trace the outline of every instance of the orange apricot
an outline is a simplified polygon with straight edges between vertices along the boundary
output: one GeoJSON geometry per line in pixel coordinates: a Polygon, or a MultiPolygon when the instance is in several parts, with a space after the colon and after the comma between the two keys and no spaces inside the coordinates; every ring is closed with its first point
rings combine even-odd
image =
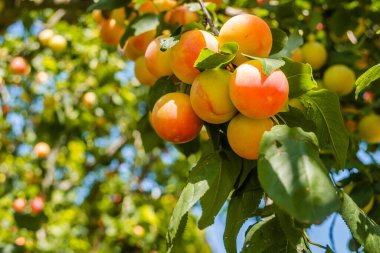
{"type": "Polygon", "coordinates": [[[160,39],[163,37],[159,37],[150,42],[145,52],[145,60],[146,66],[150,73],[152,73],[157,79],[165,76],[169,76],[173,74],[173,72],[170,66],[170,49],[165,51],[161,51],[160,49],[161,45],[160,44],[160,39]]]}
{"type": "Polygon", "coordinates": [[[135,62],[135,76],[140,83],[143,84],[150,86],[154,85],[157,79],[153,74],[149,72],[146,65],[145,58],[143,57],[139,57],[135,62]]]}
{"type": "Polygon", "coordinates": [[[96,10],[98,9],[92,11],[92,16],[95,22],[99,25],[100,25],[106,20],[104,16],[102,15],[102,11],[100,10],[96,10]]]}
{"type": "Polygon", "coordinates": [[[151,30],[135,36],[129,37],[125,44],[123,50],[125,58],[126,57],[131,60],[135,60],[139,57],[144,55],[147,48],[150,42],[155,38],[156,32],[155,30],[151,30]]]}
{"type": "Polygon", "coordinates": [[[156,8],[161,12],[169,10],[173,8],[177,5],[177,2],[174,0],[153,0],[153,2],[156,8]]]}
{"type": "Polygon", "coordinates": [[[276,70],[269,75],[265,75],[262,70],[262,67],[260,62],[256,60],[252,60],[242,64],[235,71],[230,81],[230,96],[233,103],[238,110],[244,115],[251,118],[256,119],[268,118],[279,112],[287,102],[289,90],[289,87],[287,79],[284,73],[280,70],[276,70]]]}
{"type": "Polygon", "coordinates": [[[122,26],[123,25],[126,18],[126,15],[124,7],[120,7],[122,8],[118,8],[111,11],[110,17],[111,19],[115,19],[116,20],[118,24],[122,26]]]}
{"type": "Polygon", "coordinates": [[[239,45],[239,51],[236,57],[233,62],[237,65],[239,65],[248,60],[248,59],[240,53],[244,53],[252,56],[261,57],[268,57],[272,47],[272,35],[269,27],[263,19],[254,15],[248,14],[241,14],[231,18],[224,24],[220,30],[219,39],[220,46],[228,42],[237,42],[239,45]]]}
{"type": "Polygon", "coordinates": [[[191,141],[197,136],[201,129],[203,124],[200,118],[196,115],[191,106],[189,95],[182,93],[175,92],[166,94],[159,99],[154,106],[152,113],[152,125],[158,135],[164,140],[175,143],[183,143],[191,141]]]}
{"type": "Polygon", "coordinates": [[[174,73],[182,82],[190,84],[194,81],[195,77],[199,74],[199,71],[193,66],[200,53],[203,48],[207,48],[216,52],[218,51],[218,40],[214,36],[209,33],[205,31],[197,30],[193,30],[187,32],[182,35],[178,43],[171,49],[170,56],[170,64],[172,69],[174,73]]]}
{"type": "Polygon", "coordinates": [[[170,25],[178,24],[179,25],[183,25],[192,21],[198,21],[199,19],[199,15],[195,12],[190,11],[188,7],[184,5],[181,5],[167,12],[164,17],[164,21],[170,25]]]}
{"type": "Polygon", "coordinates": [[[115,19],[109,19],[102,23],[100,31],[100,36],[104,42],[110,45],[118,45],[119,42],[123,34],[124,34],[125,28],[119,24],[118,23],[115,19]]]}
{"type": "Polygon", "coordinates": [[[260,143],[263,135],[265,131],[269,131],[273,126],[273,122],[269,118],[261,119],[253,119],[246,117],[241,114],[237,114],[230,122],[227,129],[227,138],[230,145],[233,151],[238,155],[243,158],[248,159],[257,159],[258,157],[260,143]]]}
{"type": "Polygon", "coordinates": [[[159,12],[155,5],[152,1],[147,1],[143,3],[142,3],[139,8],[138,11],[141,14],[149,13],[158,14],[159,12]]]}
{"type": "Polygon", "coordinates": [[[196,114],[203,120],[210,123],[217,124],[223,123],[228,121],[235,115],[237,111],[232,102],[229,96],[229,81],[231,78],[231,74],[229,71],[220,69],[215,69],[211,70],[207,70],[199,74],[195,79],[191,87],[190,98],[191,104],[196,114]]]}

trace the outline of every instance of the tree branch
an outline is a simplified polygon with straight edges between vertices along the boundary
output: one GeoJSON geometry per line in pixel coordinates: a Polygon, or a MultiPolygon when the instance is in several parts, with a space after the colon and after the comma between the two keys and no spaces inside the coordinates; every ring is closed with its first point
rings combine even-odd
{"type": "Polygon", "coordinates": [[[218,30],[213,22],[212,18],[210,14],[205,6],[204,2],[202,1],[204,0],[198,0],[199,3],[206,19],[206,20],[210,27],[213,33],[217,36],[219,35],[219,31],[218,30]]]}

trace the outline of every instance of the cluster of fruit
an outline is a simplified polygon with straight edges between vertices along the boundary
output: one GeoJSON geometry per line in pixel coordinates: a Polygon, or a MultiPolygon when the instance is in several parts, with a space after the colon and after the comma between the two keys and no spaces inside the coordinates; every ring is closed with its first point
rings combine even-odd
{"type": "MultiPolygon", "coordinates": [[[[34,198],[33,198],[30,203],[30,209],[33,214],[38,214],[42,212],[44,208],[44,201],[42,197],[38,196],[34,198]]],[[[26,207],[27,203],[25,199],[23,198],[18,198],[14,200],[13,205],[13,209],[14,211],[19,213],[24,211],[26,207]]]]}
{"type": "Polygon", "coordinates": [[[242,14],[229,19],[222,27],[218,38],[206,31],[198,30],[191,30],[182,34],[178,43],[173,47],[165,51],[161,51],[160,40],[169,35],[165,34],[154,38],[156,31],[150,31],[128,39],[124,47],[124,53],[127,58],[135,61],[135,76],[142,84],[153,85],[160,78],[173,75],[183,83],[191,85],[190,94],[175,92],[166,94],[157,101],[150,116],[151,124],[159,136],[165,140],[175,143],[184,143],[192,140],[197,136],[205,122],[212,124],[220,124],[229,122],[227,137],[231,147],[239,156],[248,159],[257,159],[259,145],[264,132],[271,129],[273,123],[270,118],[280,111],[287,102],[289,89],[287,78],[281,70],[277,70],[268,75],[264,74],[260,61],[247,59],[243,54],[259,57],[268,57],[272,47],[272,35],[269,27],[264,20],[254,15],[242,14]],[[217,53],[221,46],[229,42],[236,42],[239,46],[239,50],[233,62],[227,69],[209,69],[201,72],[193,66],[202,49],[207,48],[217,53]],[[231,74],[234,65],[238,67],[231,74]]]}

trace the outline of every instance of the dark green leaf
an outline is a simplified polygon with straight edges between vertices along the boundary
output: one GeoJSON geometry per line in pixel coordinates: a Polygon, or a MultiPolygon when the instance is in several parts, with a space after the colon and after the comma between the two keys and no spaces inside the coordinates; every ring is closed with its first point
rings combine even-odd
{"type": "Polygon", "coordinates": [[[216,178],[221,165],[221,161],[218,153],[211,153],[200,160],[190,173],[189,177],[189,181],[183,190],[177,203],[175,207],[172,215],[170,219],[169,226],[167,234],[167,238],[168,252],[172,252],[171,251],[176,241],[176,238],[180,236],[179,229],[183,218],[188,212],[203,195],[208,191],[213,184],[216,178]]]}
{"type": "Polygon", "coordinates": [[[97,9],[106,10],[110,10],[126,6],[132,1],[130,0],[99,0],[88,7],[87,11],[91,11],[97,9]]]}
{"type": "Polygon", "coordinates": [[[200,147],[200,140],[198,136],[197,138],[196,138],[189,142],[181,144],[177,144],[175,145],[177,149],[181,152],[187,157],[199,151],[200,147]]]}
{"type": "Polygon", "coordinates": [[[257,160],[252,160],[242,159],[242,169],[238,179],[235,185],[235,188],[238,189],[242,186],[246,179],[252,171],[256,168],[257,168],[257,160]]]}
{"type": "Polygon", "coordinates": [[[317,87],[317,83],[315,81],[312,75],[312,69],[310,65],[297,62],[293,61],[288,58],[284,58],[285,64],[281,69],[287,77],[289,84],[289,97],[292,98],[297,97],[312,89],[317,87]]]}
{"type": "Polygon", "coordinates": [[[286,237],[281,229],[278,221],[275,216],[270,216],[257,223],[248,230],[245,240],[243,248],[242,253],[269,253],[273,252],[280,253],[297,253],[297,251],[288,241],[286,237]]]}
{"type": "Polygon", "coordinates": [[[215,217],[218,213],[227,199],[230,193],[233,189],[235,183],[240,173],[241,167],[241,158],[232,152],[225,151],[220,153],[221,165],[216,174],[216,178],[211,186],[209,191],[202,197],[200,202],[202,207],[202,215],[198,223],[198,228],[203,229],[210,225],[214,222],[215,217]]]}
{"type": "Polygon", "coordinates": [[[318,141],[314,133],[305,132],[300,128],[290,128],[283,125],[273,127],[269,132],[264,134],[261,142],[258,163],[258,173],[260,182],[264,190],[277,205],[301,222],[310,223],[315,223],[320,222],[330,214],[338,209],[339,205],[337,194],[325,167],[319,157],[318,146],[318,141]],[[299,207],[302,202],[302,208],[299,207]]]}
{"type": "Polygon", "coordinates": [[[277,53],[270,56],[270,58],[274,58],[276,59],[282,57],[288,57],[291,55],[291,51],[299,47],[303,44],[303,37],[297,34],[293,34],[289,36],[285,46],[282,50],[277,53]]]}
{"type": "Polygon", "coordinates": [[[278,28],[271,28],[272,37],[273,39],[272,48],[270,54],[271,55],[275,54],[281,51],[285,46],[287,44],[288,38],[287,34],[285,32],[278,28]]]}
{"type": "Polygon", "coordinates": [[[289,107],[289,111],[287,112],[283,112],[279,113],[279,114],[283,120],[284,119],[286,124],[290,127],[301,127],[304,131],[309,132],[315,132],[316,130],[316,126],[313,121],[306,119],[304,113],[298,109],[297,108],[289,107]]]}
{"type": "Polygon", "coordinates": [[[360,92],[368,87],[369,87],[370,84],[377,79],[380,78],[380,64],[377,64],[369,69],[357,79],[355,84],[356,86],[355,95],[356,99],[357,99],[360,92]]]}
{"type": "Polygon", "coordinates": [[[349,228],[354,237],[364,248],[365,252],[372,253],[376,253],[379,251],[380,239],[380,227],[360,209],[350,197],[346,193],[342,192],[342,202],[340,211],[339,211],[343,219],[349,228]]]}
{"type": "Polygon", "coordinates": [[[335,253],[328,245],[325,253],[335,253]]]}
{"type": "Polygon", "coordinates": [[[313,121],[317,127],[316,135],[317,135],[321,149],[326,150],[332,150],[333,153],[340,168],[344,168],[345,164],[349,142],[349,137],[346,129],[344,125],[343,118],[340,109],[339,99],[337,95],[327,90],[324,89],[316,91],[310,91],[299,98],[305,107],[306,118],[313,121]]]}
{"type": "Polygon", "coordinates": [[[159,17],[156,15],[149,13],[147,13],[133,20],[133,21],[127,28],[120,41],[120,46],[123,47],[127,39],[132,36],[136,36],[141,34],[152,30],[156,30],[160,23],[159,17]]]}
{"type": "Polygon", "coordinates": [[[207,48],[203,48],[193,66],[201,70],[217,68],[223,68],[227,66],[235,57],[238,50],[238,44],[234,42],[230,42],[232,43],[227,43],[223,45],[219,53],[211,50],[207,48]]]}
{"type": "Polygon", "coordinates": [[[276,70],[284,66],[285,63],[286,62],[280,59],[264,58],[262,58],[256,57],[245,54],[242,53],[242,55],[246,56],[247,58],[257,60],[261,62],[263,72],[265,75],[269,75],[276,70]]]}
{"type": "Polygon", "coordinates": [[[236,253],[236,239],[241,227],[248,218],[253,217],[259,205],[262,198],[263,192],[260,186],[256,173],[250,173],[243,187],[234,192],[229,203],[227,214],[226,222],[226,226],[224,234],[224,244],[227,251],[231,253],[236,253]]]}

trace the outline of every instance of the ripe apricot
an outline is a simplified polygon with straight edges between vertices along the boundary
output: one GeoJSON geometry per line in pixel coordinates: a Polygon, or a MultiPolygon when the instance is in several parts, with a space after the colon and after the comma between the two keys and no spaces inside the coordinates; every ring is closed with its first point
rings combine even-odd
{"type": "Polygon", "coordinates": [[[87,108],[91,108],[96,104],[97,98],[96,93],[92,92],[86,92],[83,97],[82,99],[83,105],[87,107],[87,108]]]}
{"type": "Polygon", "coordinates": [[[327,59],[327,52],[323,44],[320,43],[315,41],[311,41],[304,44],[301,49],[303,62],[308,63],[309,63],[314,70],[317,70],[321,68],[326,63],[327,59]]]}
{"type": "Polygon", "coordinates": [[[169,10],[173,8],[177,5],[177,2],[174,0],[153,0],[153,2],[156,8],[161,12],[169,10]]]}
{"type": "Polygon", "coordinates": [[[124,22],[126,18],[126,15],[124,7],[120,7],[122,8],[118,8],[113,10],[112,11],[110,15],[110,19],[115,19],[118,24],[122,26],[123,26],[124,22]]]}
{"type": "Polygon", "coordinates": [[[30,71],[30,67],[28,63],[25,59],[25,58],[19,56],[14,58],[13,58],[10,64],[10,72],[14,74],[21,75],[25,75],[29,73],[30,71]]]}
{"type": "Polygon", "coordinates": [[[143,57],[139,57],[135,62],[135,76],[140,83],[146,85],[150,86],[154,85],[157,79],[153,74],[149,72],[146,65],[145,58],[143,57]]]}
{"type": "Polygon", "coordinates": [[[42,212],[44,208],[44,202],[43,198],[38,196],[39,197],[35,197],[31,202],[31,209],[32,213],[33,213],[37,214],[42,212]]]}
{"type": "Polygon", "coordinates": [[[54,52],[59,53],[60,53],[66,50],[67,46],[67,42],[66,38],[61,35],[55,35],[49,40],[48,44],[49,48],[51,48],[54,52]]]}
{"type": "Polygon", "coordinates": [[[261,63],[255,59],[242,64],[235,71],[230,81],[230,96],[233,103],[238,110],[244,115],[251,118],[256,119],[268,118],[279,112],[287,102],[289,90],[289,87],[287,79],[284,73],[280,70],[276,70],[267,76],[263,74],[261,63]]]}
{"type": "Polygon", "coordinates": [[[24,198],[18,198],[16,199],[15,199],[12,206],[15,212],[21,212],[25,209],[26,205],[26,202],[24,198]]]}
{"type": "Polygon", "coordinates": [[[104,16],[103,15],[101,10],[95,9],[97,10],[93,10],[92,13],[92,17],[97,24],[100,25],[106,20],[104,16]]]}
{"type": "Polygon", "coordinates": [[[110,45],[118,45],[119,42],[123,34],[124,34],[125,28],[119,24],[118,23],[115,19],[109,19],[102,23],[100,31],[100,36],[104,42],[110,45]]]}
{"type": "Polygon", "coordinates": [[[205,31],[197,30],[193,30],[187,32],[182,35],[178,43],[171,49],[170,56],[170,64],[172,69],[174,73],[182,82],[190,84],[194,81],[195,77],[199,74],[199,71],[193,66],[200,53],[203,48],[207,48],[216,52],[218,51],[218,40],[214,36],[209,33],[205,31]]]}
{"type": "Polygon", "coordinates": [[[170,49],[165,51],[161,51],[160,48],[161,47],[160,42],[160,38],[162,38],[163,37],[159,37],[150,42],[145,52],[145,60],[146,66],[150,73],[152,73],[157,79],[165,76],[169,76],[173,74],[173,72],[170,66],[170,49]]]}
{"type": "Polygon", "coordinates": [[[50,147],[47,143],[43,142],[40,142],[36,144],[34,148],[34,152],[37,156],[37,157],[42,159],[47,157],[47,156],[50,152],[50,147]]]}
{"type": "Polygon", "coordinates": [[[211,70],[207,70],[201,73],[197,76],[192,84],[190,95],[191,104],[196,114],[203,120],[210,123],[217,124],[223,123],[228,121],[235,115],[237,111],[232,102],[229,96],[229,81],[231,78],[231,74],[229,71],[220,69],[215,69],[211,70]]]}
{"type": "Polygon", "coordinates": [[[38,38],[40,42],[43,46],[48,46],[49,42],[50,39],[54,36],[55,32],[53,30],[49,29],[45,29],[38,34],[38,38]]]}
{"type": "Polygon", "coordinates": [[[192,108],[189,95],[183,93],[173,92],[174,93],[169,93],[161,97],[154,106],[152,113],[152,125],[156,132],[162,139],[175,143],[184,143],[193,140],[197,136],[201,129],[203,124],[200,118],[195,113],[192,108]]]}
{"type": "Polygon", "coordinates": [[[152,1],[147,1],[143,3],[142,3],[139,8],[138,10],[139,14],[143,14],[148,13],[158,14],[159,13],[158,9],[157,9],[152,1]]]}
{"type": "Polygon", "coordinates": [[[265,131],[269,131],[273,126],[273,122],[269,118],[261,119],[251,119],[241,114],[237,114],[230,122],[227,129],[227,135],[228,141],[233,151],[241,157],[248,159],[258,159],[259,146],[263,135],[265,131]]]}
{"type": "Polygon", "coordinates": [[[184,5],[181,5],[167,12],[164,17],[164,20],[167,24],[172,25],[178,24],[179,25],[183,25],[192,21],[198,21],[199,19],[199,15],[195,12],[190,11],[188,7],[184,5]]]}
{"type": "Polygon", "coordinates": [[[249,60],[240,53],[244,53],[252,56],[261,57],[267,57],[271,51],[272,45],[272,35],[269,27],[264,20],[254,15],[248,14],[242,14],[233,17],[226,22],[220,29],[219,40],[220,46],[228,42],[237,42],[239,45],[239,51],[234,61],[235,65],[239,65],[249,60]]]}
{"type": "Polygon", "coordinates": [[[356,79],[355,74],[351,69],[344,65],[340,64],[336,64],[328,68],[325,72],[323,78],[323,84],[325,88],[331,91],[336,93],[337,95],[342,96],[349,94],[354,88],[356,79]]]}
{"type": "Polygon", "coordinates": [[[359,134],[363,140],[370,144],[373,144],[380,143],[380,116],[376,114],[371,114],[362,118],[358,125],[359,134]]]}
{"type": "Polygon", "coordinates": [[[156,32],[155,30],[151,30],[135,36],[129,37],[125,44],[123,50],[125,58],[126,57],[131,60],[135,60],[139,57],[144,55],[147,48],[150,42],[155,39],[156,32]]]}

